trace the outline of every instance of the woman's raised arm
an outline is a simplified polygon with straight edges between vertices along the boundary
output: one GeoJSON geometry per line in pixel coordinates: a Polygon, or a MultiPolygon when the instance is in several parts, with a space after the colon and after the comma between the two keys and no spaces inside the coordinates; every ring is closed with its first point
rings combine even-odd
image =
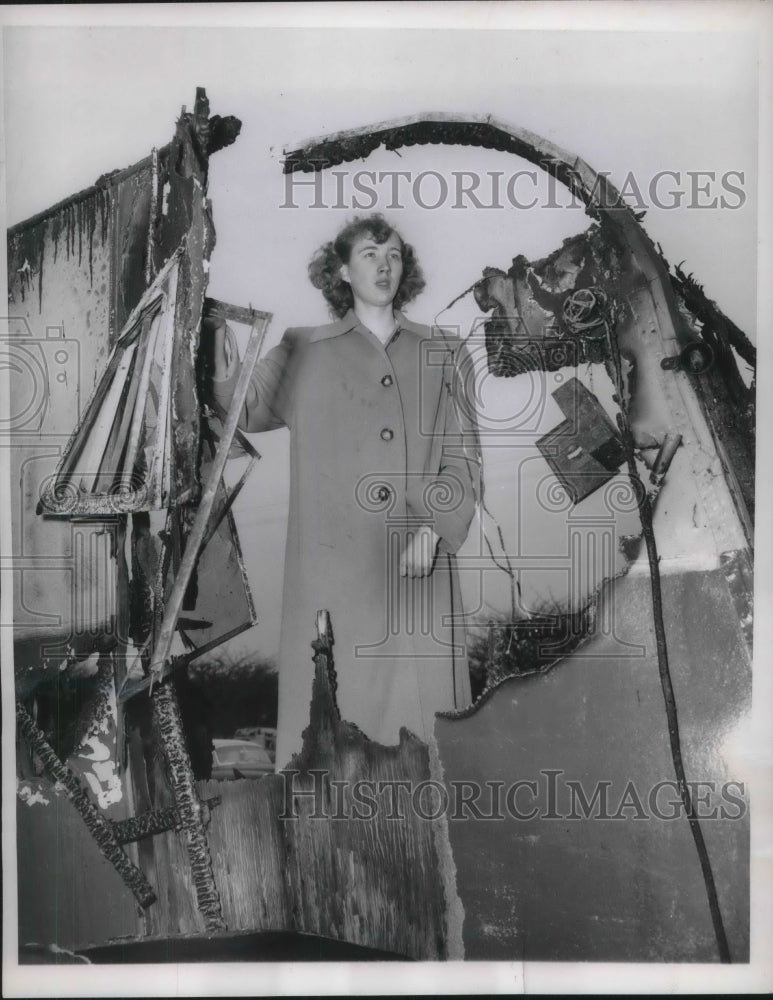
{"type": "MultiPolygon", "coordinates": [[[[253,373],[239,424],[241,430],[249,432],[261,432],[289,425],[289,388],[287,384],[288,363],[292,352],[292,341],[287,332],[278,346],[270,350],[264,359],[258,362],[253,373]]],[[[206,317],[202,322],[202,346],[205,352],[205,369],[208,375],[204,385],[216,409],[226,411],[230,405],[238,375],[239,359],[234,333],[222,319],[206,317]]]]}

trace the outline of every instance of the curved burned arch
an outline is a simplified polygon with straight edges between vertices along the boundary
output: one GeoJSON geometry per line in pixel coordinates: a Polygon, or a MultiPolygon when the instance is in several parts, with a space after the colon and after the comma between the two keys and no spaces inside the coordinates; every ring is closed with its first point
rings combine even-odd
{"type": "Polygon", "coordinates": [[[460,115],[437,111],[344,131],[306,141],[294,151],[285,150],[284,173],[311,172],[366,157],[381,145],[392,151],[407,146],[430,144],[467,145],[513,153],[546,170],[571,189],[590,207],[599,207],[599,195],[607,207],[625,207],[618,191],[603,177],[582,160],[532,132],[504,122],[492,116],[460,115]]]}
{"type": "MultiPolygon", "coordinates": [[[[591,167],[587,162],[537,134],[489,115],[464,115],[442,112],[429,112],[309,139],[293,150],[284,149],[284,173],[311,172],[364,158],[383,145],[388,151],[415,145],[465,145],[498,150],[518,156],[550,173],[585,203],[587,213],[595,218],[608,217],[618,229],[639,235],[648,246],[636,249],[649,249],[662,267],[658,253],[618,191],[608,178],[591,167]]],[[[668,276],[664,268],[661,275],[668,276]]]]}
{"type": "Polygon", "coordinates": [[[284,149],[284,173],[311,172],[364,158],[381,146],[389,150],[416,145],[464,145],[497,150],[519,156],[555,177],[585,204],[588,216],[611,223],[627,241],[647,279],[660,278],[668,283],[669,312],[676,321],[676,304],[670,286],[673,282],[693,313],[708,315],[748,363],[755,365],[756,350],[743,333],[708,300],[696,282],[689,283],[678,267],[673,278],[659,250],[647,235],[638,218],[609,179],[589,165],[586,161],[533,132],[490,115],[470,115],[442,112],[426,112],[307,140],[293,150],[284,149]]]}

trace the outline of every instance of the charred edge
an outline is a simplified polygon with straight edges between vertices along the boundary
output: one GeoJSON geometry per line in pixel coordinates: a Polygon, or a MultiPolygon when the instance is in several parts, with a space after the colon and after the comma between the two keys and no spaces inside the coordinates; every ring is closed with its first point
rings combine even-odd
{"type": "Polygon", "coordinates": [[[382,144],[388,150],[393,151],[405,146],[436,144],[474,146],[508,152],[539,164],[575,192],[588,206],[592,200],[592,193],[587,190],[574,170],[567,164],[545,156],[527,141],[504,131],[489,123],[419,121],[392,128],[387,128],[371,132],[338,137],[303,147],[286,155],[283,168],[284,173],[316,171],[345,162],[365,158],[382,144]]]}
{"type": "Polygon", "coordinates": [[[38,216],[9,230],[9,242],[17,259],[29,261],[33,269],[28,277],[22,273],[20,287],[23,302],[26,292],[32,288],[31,275],[36,272],[38,281],[39,312],[42,312],[43,277],[46,248],[49,238],[53,246],[53,262],[57,263],[60,240],[64,238],[67,260],[74,256],[77,242],[79,267],[83,263],[85,238],[88,250],[89,280],[93,288],[93,261],[94,241],[97,231],[98,214],[101,221],[100,235],[103,245],[107,239],[107,228],[106,221],[111,193],[105,188],[92,188],[48,210],[44,215],[38,216]]]}
{"type": "Polygon", "coordinates": [[[747,648],[750,663],[753,655],[753,625],[754,613],[753,590],[753,565],[751,552],[747,550],[738,550],[724,553],[720,557],[720,564],[737,613],[740,630],[747,648]]]}
{"type": "Polygon", "coordinates": [[[453,720],[460,720],[473,716],[498,690],[509,682],[546,674],[561,665],[589,643],[596,636],[597,609],[605,589],[613,586],[626,576],[642,542],[642,535],[630,536],[631,550],[625,565],[619,573],[600,582],[582,608],[576,612],[558,613],[545,620],[524,619],[514,623],[501,622],[488,625],[492,636],[496,631],[509,638],[500,640],[500,646],[506,642],[511,643],[519,631],[523,632],[527,641],[536,636],[537,641],[527,651],[532,663],[540,655],[541,641],[545,643],[553,639],[566,637],[560,649],[553,658],[536,667],[524,669],[518,666],[518,652],[510,654],[511,668],[492,669],[491,665],[486,664],[486,682],[484,688],[472,704],[464,708],[435,713],[438,717],[453,720]],[[554,624],[557,616],[561,624],[554,624]]]}
{"type": "Polygon", "coordinates": [[[318,701],[323,704],[327,702],[325,706],[336,721],[341,721],[341,715],[337,700],[337,694],[338,684],[332,648],[334,642],[331,621],[327,618],[327,633],[319,635],[311,644],[314,654],[314,661],[316,669],[314,687],[319,689],[319,696],[318,701]]]}
{"type": "MultiPolygon", "coordinates": [[[[16,224],[8,229],[8,235],[10,239],[47,220],[53,216],[73,209],[79,203],[104,194],[114,187],[149,167],[151,159],[149,155],[136,163],[126,168],[113,171],[103,175],[92,185],[56,203],[52,206],[16,224]]],[[[159,155],[167,153],[171,143],[159,149],[159,155]]],[[[105,222],[103,215],[103,227],[105,222]]]]}
{"type": "Polygon", "coordinates": [[[756,348],[747,337],[718,307],[715,302],[707,297],[703,288],[695,279],[692,273],[686,275],[679,264],[669,276],[673,287],[682,298],[687,308],[696,318],[716,331],[722,339],[730,343],[751,367],[756,369],[756,348]]]}
{"type": "Polygon", "coordinates": [[[592,630],[586,635],[582,636],[570,652],[565,653],[548,662],[543,666],[537,668],[506,673],[493,680],[487,681],[486,685],[473,703],[462,709],[437,712],[435,716],[455,721],[468,718],[476,714],[491,698],[498,690],[511,682],[517,682],[530,677],[544,675],[560,665],[579,649],[590,641],[593,636],[592,630]]]}

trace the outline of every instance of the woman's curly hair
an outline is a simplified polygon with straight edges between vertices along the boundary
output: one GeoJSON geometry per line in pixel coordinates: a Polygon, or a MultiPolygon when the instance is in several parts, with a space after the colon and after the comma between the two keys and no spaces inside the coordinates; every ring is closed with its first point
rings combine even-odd
{"type": "Polygon", "coordinates": [[[341,277],[340,269],[343,264],[349,264],[353,244],[364,235],[369,235],[377,244],[382,244],[394,233],[401,239],[403,272],[393,303],[398,309],[414,299],[426,287],[423,274],[413,249],[379,212],[366,217],[356,217],[341,230],[334,240],[323,245],[313,256],[308,268],[309,278],[314,286],[322,291],[332,315],[341,318],[354,306],[354,300],[350,285],[341,277]]]}

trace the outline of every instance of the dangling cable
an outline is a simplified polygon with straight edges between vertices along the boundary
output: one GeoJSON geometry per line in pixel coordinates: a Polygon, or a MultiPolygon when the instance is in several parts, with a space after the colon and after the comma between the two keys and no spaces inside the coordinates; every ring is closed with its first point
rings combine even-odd
{"type": "MultiPolygon", "coordinates": [[[[510,578],[511,623],[516,620],[516,609],[519,603],[522,607],[520,583],[517,579],[505,545],[501,526],[486,504],[481,454],[479,462],[477,458],[471,459],[468,452],[464,424],[460,416],[458,399],[453,387],[449,385],[449,391],[458,427],[462,436],[462,449],[470,480],[474,500],[478,509],[483,538],[491,560],[495,566],[510,578]],[[497,558],[485,527],[483,514],[494,523],[504,564],[497,558]],[[480,488],[476,489],[474,473],[472,467],[473,463],[477,467],[480,488]]],[[[446,310],[476,286],[472,285],[448,305],[446,310]]],[[[463,377],[458,365],[454,364],[454,375],[462,381],[463,377]]],[[[461,343],[466,344],[478,325],[474,323],[469,334],[461,343]]],[[[532,617],[527,611],[526,617],[532,617]]]]}
{"type": "MultiPolygon", "coordinates": [[[[522,597],[520,583],[517,579],[506,548],[500,524],[486,504],[484,496],[484,484],[482,466],[482,460],[478,463],[480,474],[480,488],[479,495],[475,488],[474,479],[470,471],[470,464],[463,438],[462,443],[473,489],[473,493],[479,512],[483,512],[494,524],[505,565],[498,560],[485,528],[483,517],[479,516],[485,544],[493,564],[510,578],[511,606],[511,622],[516,621],[516,592],[518,596],[518,602],[522,608],[522,597]]],[[[479,278],[453,299],[434,316],[434,326],[438,328],[438,317],[475,289],[486,278],[479,278]]],[[[450,394],[453,402],[458,426],[463,426],[459,419],[458,402],[455,395],[452,391],[450,394]]],[[[466,344],[483,320],[479,319],[472,326],[469,333],[462,343],[466,344]]],[[[524,608],[527,618],[531,618],[530,612],[524,608]]]]}
{"type": "Polygon", "coordinates": [[[447,311],[454,305],[476,288],[485,278],[480,278],[458,295],[446,306],[435,315],[434,321],[434,325],[437,326],[437,320],[438,316],[447,311]]]}
{"type": "Polygon", "coordinates": [[[604,322],[609,351],[613,364],[619,408],[618,421],[627,459],[629,477],[635,492],[642,497],[639,512],[648,558],[651,583],[654,627],[659,671],[666,712],[672,760],[681,799],[690,827],[702,871],[714,931],[721,963],[731,963],[731,955],[721,912],[712,868],[699,820],[696,814],[687,782],[682,755],[676,702],[669,665],[664,621],[659,559],[653,525],[653,509],[650,495],[644,487],[636,465],[634,441],[630,427],[623,388],[622,367],[619,348],[609,322],[605,318],[604,322]]]}

